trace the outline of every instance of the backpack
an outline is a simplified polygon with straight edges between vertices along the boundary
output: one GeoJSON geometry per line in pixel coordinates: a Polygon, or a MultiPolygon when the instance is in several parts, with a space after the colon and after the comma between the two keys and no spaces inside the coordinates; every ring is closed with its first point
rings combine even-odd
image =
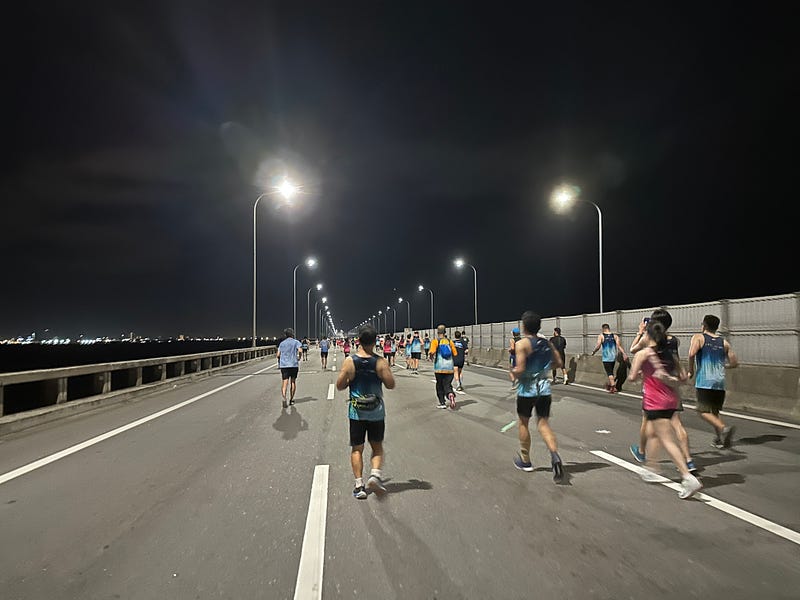
{"type": "Polygon", "coordinates": [[[440,340],[438,346],[439,355],[444,359],[451,359],[453,355],[451,347],[449,341],[445,338],[440,340]],[[441,342],[445,342],[445,341],[449,343],[444,344],[441,342]]]}

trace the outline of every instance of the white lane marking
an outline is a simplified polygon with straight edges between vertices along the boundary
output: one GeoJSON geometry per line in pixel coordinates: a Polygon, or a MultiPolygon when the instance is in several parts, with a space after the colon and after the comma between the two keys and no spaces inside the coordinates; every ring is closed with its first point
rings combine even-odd
{"type": "MultiPolygon", "coordinates": [[[[764,518],[699,492],[692,496],[710,506],[783,538],[796,544],[800,545],[800,533],[770,521],[764,518]]],[[[590,453],[631,471],[640,474],[647,470],[603,451],[592,450],[590,453]]],[[[681,485],[662,477],[659,483],[676,491],[680,491],[681,485]]]]}
{"type": "MultiPolygon", "coordinates": [[[[720,414],[727,416],[773,425],[800,430],[800,425],[792,423],[759,417],[726,411],[720,411],[720,414]]],[[[596,391],[605,391],[600,388],[581,384],[573,383],[568,385],[596,391]]],[[[641,400],[643,396],[624,392],[619,392],[615,395],[621,395],[641,400]]],[[[691,409],[696,409],[695,405],[683,402],[683,407],[691,409]]]]}
{"type": "Polygon", "coordinates": [[[335,386],[332,382],[329,386],[327,396],[327,400],[333,400],[334,398],[335,390],[335,386]]]}
{"type": "Polygon", "coordinates": [[[316,465],[314,473],[308,512],[294,596],[294,600],[319,600],[322,596],[322,590],[326,525],[329,470],[329,465],[316,465]]]}
{"type": "Polygon", "coordinates": [[[235,385],[278,365],[273,364],[252,374],[246,376],[152,414],[105,433],[92,438],[8,472],[0,475],[0,485],[35,470],[87,448],[174,411],[235,385]]]}
{"type": "Polygon", "coordinates": [[[515,420],[502,427],[500,431],[504,433],[510,429],[515,425],[517,424],[517,420],[515,420]]]}

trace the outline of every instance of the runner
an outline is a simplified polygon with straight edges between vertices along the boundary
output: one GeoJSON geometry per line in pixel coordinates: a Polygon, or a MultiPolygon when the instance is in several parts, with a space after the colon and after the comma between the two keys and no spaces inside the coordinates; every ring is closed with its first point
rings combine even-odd
{"type": "Polygon", "coordinates": [[[426,334],[425,332],[423,346],[425,355],[427,360],[431,360],[430,349],[431,345],[431,341],[427,332],[426,334]]]}
{"type": "Polygon", "coordinates": [[[552,345],[544,336],[540,335],[541,317],[531,311],[526,311],[521,317],[525,337],[515,342],[515,364],[513,371],[518,380],[517,395],[517,412],[519,420],[519,435],[520,451],[514,459],[515,468],[528,472],[534,471],[530,455],[531,439],[529,428],[529,421],[535,409],[537,421],[537,428],[551,455],[551,465],[554,481],[558,483],[562,481],[564,473],[563,464],[557,450],[557,443],[555,435],[549,425],[551,398],[550,382],[546,375],[552,366],[561,367],[560,357],[552,345]]]}
{"type": "Polygon", "coordinates": [[[412,368],[413,363],[412,354],[412,335],[407,333],[405,344],[405,348],[406,368],[407,370],[412,368]]]}
{"type": "Polygon", "coordinates": [[[695,360],[697,377],[695,383],[697,398],[697,410],[701,418],[712,426],[716,433],[711,445],[718,449],[730,448],[735,427],[725,425],[720,416],[725,397],[725,369],[738,367],[738,360],[728,341],[724,340],[717,332],[720,322],[719,316],[707,315],[702,320],[702,333],[693,335],[689,352],[689,379],[695,374],[695,360]]]}
{"type": "Polygon", "coordinates": [[[324,336],[319,344],[322,368],[323,371],[327,369],[327,362],[329,349],[330,345],[327,336],[324,336]]]}
{"type": "Polygon", "coordinates": [[[444,324],[437,326],[437,337],[431,344],[429,352],[430,359],[434,361],[434,370],[436,381],[436,390],[438,401],[438,408],[446,410],[448,400],[451,409],[456,410],[456,396],[453,390],[452,385],[454,374],[454,359],[457,351],[453,342],[446,337],[446,328],[444,324]]]}
{"type": "Polygon", "coordinates": [[[415,331],[411,343],[412,370],[412,374],[418,375],[419,361],[421,357],[422,347],[422,343],[419,337],[419,333],[415,331]]]}
{"type": "Polygon", "coordinates": [[[308,359],[307,355],[308,353],[309,346],[309,342],[308,338],[304,338],[301,343],[302,357],[303,361],[307,361],[308,359]]]}
{"type": "Polygon", "coordinates": [[[358,334],[360,345],[353,357],[346,358],[336,382],[337,390],[343,390],[349,386],[349,407],[348,412],[351,450],[350,457],[355,481],[353,496],[357,499],[366,499],[369,491],[382,496],[387,490],[382,481],[383,451],[383,443],[385,430],[385,408],[383,398],[382,385],[389,389],[395,388],[395,381],[386,361],[374,354],[376,339],[376,330],[370,325],[361,326],[358,334]],[[370,475],[365,487],[363,480],[363,454],[365,439],[368,439],[372,450],[370,475]]]}
{"type": "Polygon", "coordinates": [[[605,391],[616,394],[617,390],[614,384],[614,367],[618,350],[622,353],[623,359],[627,360],[627,356],[620,343],[619,336],[611,332],[609,324],[602,324],[602,333],[598,334],[596,347],[592,352],[592,357],[602,346],[602,361],[608,380],[605,391]]]}
{"type": "Polygon", "coordinates": [[[468,344],[465,340],[460,331],[455,331],[453,343],[456,349],[456,354],[454,357],[454,383],[455,381],[457,391],[463,391],[463,383],[462,379],[466,356],[468,353],[468,344]]]}
{"type": "Polygon", "coordinates": [[[345,337],[342,347],[345,358],[345,359],[349,356],[351,348],[350,339],[345,337]]]}
{"type": "MultiPolygon", "coordinates": [[[[672,324],[672,317],[668,311],[659,308],[653,312],[649,318],[644,318],[640,324],[637,335],[630,349],[633,354],[649,346],[650,342],[646,332],[648,322],[657,322],[662,325],[666,338],[666,344],[679,368],[680,364],[679,353],[679,340],[667,332],[672,324]]],[[[681,421],[680,414],[683,410],[682,401],[679,393],[676,411],[669,421],[676,435],[679,446],[683,454],[688,470],[694,474],[697,470],[696,466],[690,453],[688,435],[681,421]]],[[[630,445],[630,452],[638,462],[642,463],[646,462],[647,424],[647,417],[643,410],[643,416],[640,431],[640,445],[630,445]]],[[[621,389],[619,381],[620,373],[623,368],[622,364],[617,372],[617,390],[621,389]]],[[[670,372],[671,375],[676,375],[676,372],[670,372]]]]}
{"type": "MultiPolygon", "coordinates": [[[[562,368],[561,366],[563,384],[568,384],[568,375],[565,366],[566,365],[565,350],[567,343],[566,339],[561,334],[561,330],[559,327],[555,327],[553,336],[549,340],[561,358],[562,368]]],[[[557,383],[557,369],[553,367],[552,371],[553,383],[557,383]]]]}
{"type": "Polygon", "coordinates": [[[294,331],[290,327],[284,330],[285,339],[278,345],[277,356],[282,379],[281,391],[282,399],[282,407],[285,408],[290,404],[294,405],[294,398],[296,390],[296,381],[298,374],[299,366],[299,362],[301,355],[301,343],[294,338],[294,331]],[[288,405],[287,402],[287,387],[289,387],[290,393],[288,405]]]}
{"type": "Polygon", "coordinates": [[[392,366],[392,348],[393,340],[390,335],[386,335],[383,340],[383,355],[386,359],[390,367],[392,366]]]}
{"type": "Polygon", "coordinates": [[[512,330],[512,336],[509,340],[508,353],[509,351],[509,374],[511,381],[511,390],[517,390],[517,380],[514,374],[514,370],[516,365],[515,346],[516,342],[521,339],[519,328],[515,327],[512,330]]]}
{"type": "Polygon", "coordinates": [[[398,336],[393,335],[389,337],[391,342],[390,346],[391,358],[390,365],[395,368],[396,364],[396,356],[398,349],[398,336]]]}
{"type": "Polygon", "coordinates": [[[651,320],[647,326],[648,345],[635,354],[630,373],[630,380],[635,382],[641,372],[643,379],[643,406],[647,422],[647,456],[649,470],[642,475],[643,480],[649,482],[658,482],[660,478],[656,471],[657,463],[654,458],[658,451],[658,444],[662,444],[681,474],[682,480],[679,498],[687,499],[703,487],[701,482],[689,472],[683,454],[673,440],[673,429],[670,425],[670,421],[678,406],[677,386],[688,377],[668,347],[665,329],[659,321],[651,320]]]}

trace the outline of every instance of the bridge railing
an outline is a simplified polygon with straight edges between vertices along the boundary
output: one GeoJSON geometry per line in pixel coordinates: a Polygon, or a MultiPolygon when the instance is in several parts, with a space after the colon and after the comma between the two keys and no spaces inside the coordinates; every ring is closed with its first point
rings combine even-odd
{"type": "Polygon", "coordinates": [[[241,363],[275,354],[276,346],[235,349],[203,353],[86,365],[61,368],[34,370],[0,374],[0,416],[57,406],[72,402],[84,403],[152,388],[166,382],[173,382],[219,371],[241,363]]]}

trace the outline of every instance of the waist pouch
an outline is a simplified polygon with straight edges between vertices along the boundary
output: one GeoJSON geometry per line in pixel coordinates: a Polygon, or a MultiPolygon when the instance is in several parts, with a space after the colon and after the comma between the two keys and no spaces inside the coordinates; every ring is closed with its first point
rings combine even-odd
{"type": "Polygon", "coordinates": [[[351,403],[356,409],[368,411],[377,409],[380,405],[381,401],[377,396],[372,395],[364,397],[356,398],[351,398],[351,403]]]}

